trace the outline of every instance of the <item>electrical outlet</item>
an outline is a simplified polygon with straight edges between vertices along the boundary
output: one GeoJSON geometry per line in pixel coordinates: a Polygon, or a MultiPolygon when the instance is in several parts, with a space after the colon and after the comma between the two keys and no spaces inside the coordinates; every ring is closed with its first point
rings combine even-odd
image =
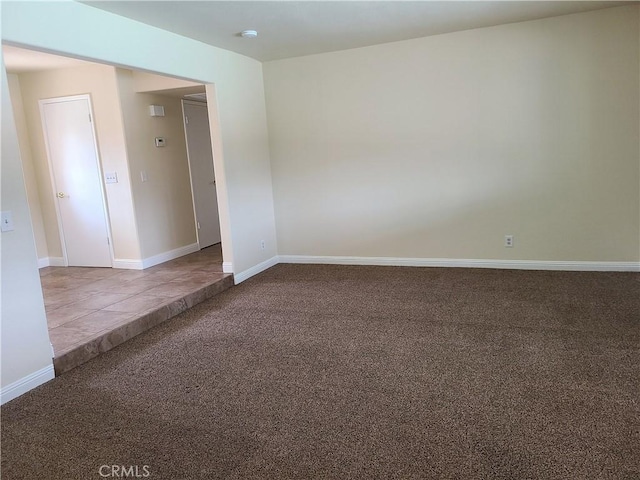
{"type": "Polygon", "coordinates": [[[13,221],[12,212],[10,211],[2,211],[0,216],[1,220],[1,231],[4,232],[13,231],[14,229],[14,225],[13,221]]]}
{"type": "Polygon", "coordinates": [[[512,235],[505,235],[504,238],[504,246],[508,248],[512,248],[514,245],[514,236],[512,235]]]}
{"type": "Polygon", "coordinates": [[[261,248],[261,250],[265,250],[266,245],[265,240],[261,240],[260,244],[261,248]]]}
{"type": "Polygon", "coordinates": [[[118,183],[117,172],[106,172],[105,175],[105,183],[108,184],[118,183]]]}

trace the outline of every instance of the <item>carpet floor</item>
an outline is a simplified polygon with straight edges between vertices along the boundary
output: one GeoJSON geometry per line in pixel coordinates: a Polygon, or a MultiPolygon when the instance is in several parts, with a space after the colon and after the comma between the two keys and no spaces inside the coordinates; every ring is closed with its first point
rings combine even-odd
{"type": "Polygon", "coordinates": [[[589,479],[640,479],[640,274],[629,273],[541,272],[468,269],[279,265],[1,407],[2,479],[99,479],[112,472],[132,474],[152,479],[430,479],[589,479]]]}

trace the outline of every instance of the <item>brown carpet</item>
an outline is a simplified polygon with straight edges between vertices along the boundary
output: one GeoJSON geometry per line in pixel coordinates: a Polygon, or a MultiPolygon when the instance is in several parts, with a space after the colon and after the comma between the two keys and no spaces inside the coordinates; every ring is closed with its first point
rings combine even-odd
{"type": "Polygon", "coordinates": [[[2,479],[101,479],[99,467],[109,465],[148,467],[151,479],[303,479],[430,478],[579,479],[640,478],[640,274],[624,273],[527,272],[491,270],[279,265],[2,407],[2,479]]]}

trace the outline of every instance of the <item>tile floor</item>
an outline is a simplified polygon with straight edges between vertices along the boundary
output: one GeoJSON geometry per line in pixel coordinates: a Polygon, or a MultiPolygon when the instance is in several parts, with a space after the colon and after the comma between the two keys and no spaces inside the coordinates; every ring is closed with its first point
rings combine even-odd
{"type": "Polygon", "coordinates": [[[48,267],[40,269],[40,273],[50,337],[54,350],[54,363],[58,373],[68,370],[85,357],[84,361],[153,326],[232,285],[232,275],[222,273],[222,258],[220,245],[215,245],[195,253],[143,270],[128,270],[105,268],[65,267],[48,267]],[[75,351],[73,362],[61,360],[75,351]],[[109,333],[118,332],[117,339],[109,333]]]}

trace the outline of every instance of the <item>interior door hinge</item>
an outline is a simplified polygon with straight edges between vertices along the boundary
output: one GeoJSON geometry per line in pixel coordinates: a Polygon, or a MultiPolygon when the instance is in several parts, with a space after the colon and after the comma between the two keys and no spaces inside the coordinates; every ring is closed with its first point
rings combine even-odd
{"type": "Polygon", "coordinates": [[[92,124],[92,119],[91,114],[88,114],[90,124],[91,122],[92,124]]]}
{"type": "Polygon", "coordinates": [[[189,124],[189,121],[188,116],[185,115],[185,123],[188,124],[189,124]]]}
{"type": "Polygon", "coordinates": [[[110,242],[108,236],[107,239],[107,243],[109,246],[110,242]]]}

